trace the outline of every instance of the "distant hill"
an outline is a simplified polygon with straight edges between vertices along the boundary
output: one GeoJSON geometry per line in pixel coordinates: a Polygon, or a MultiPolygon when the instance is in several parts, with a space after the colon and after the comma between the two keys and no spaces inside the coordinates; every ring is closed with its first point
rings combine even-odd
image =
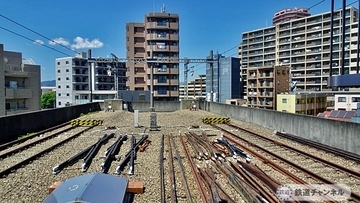
{"type": "Polygon", "coordinates": [[[43,81],[41,82],[41,86],[56,86],[56,81],[55,80],[51,80],[49,81],[43,81]]]}

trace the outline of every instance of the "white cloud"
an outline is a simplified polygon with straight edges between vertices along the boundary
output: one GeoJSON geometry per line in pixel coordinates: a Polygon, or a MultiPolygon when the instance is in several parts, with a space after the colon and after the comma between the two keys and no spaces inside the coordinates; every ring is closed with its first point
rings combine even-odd
{"type": "Polygon", "coordinates": [[[65,46],[67,46],[71,43],[67,42],[69,41],[61,37],[54,39],[51,41],[49,41],[49,44],[54,46],[58,44],[65,46]]]}
{"type": "Polygon", "coordinates": [[[41,40],[38,39],[34,41],[34,44],[38,44],[43,45],[45,43],[41,40]]]}
{"type": "Polygon", "coordinates": [[[94,39],[91,41],[88,40],[90,39],[80,37],[76,37],[74,40],[75,43],[71,45],[71,48],[75,49],[90,48],[100,48],[104,46],[104,45],[105,44],[98,39],[94,39]]]}

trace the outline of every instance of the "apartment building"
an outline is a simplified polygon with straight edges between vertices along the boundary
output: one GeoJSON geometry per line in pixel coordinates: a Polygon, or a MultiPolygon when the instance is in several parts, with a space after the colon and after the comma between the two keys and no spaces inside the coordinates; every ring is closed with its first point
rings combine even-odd
{"type": "MultiPolygon", "coordinates": [[[[225,104],[228,99],[240,99],[240,92],[242,92],[242,85],[240,79],[240,58],[222,56],[221,54],[215,54],[213,57],[214,60],[217,60],[217,62],[213,63],[213,67],[212,71],[209,63],[206,64],[206,84],[207,100],[211,102],[211,91],[213,91],[212,101],[217,102],[223,103],[225,104]]],[[[207,57],[208,59],[211,57],[207,57]]]]}
{"type": "Polygon", "coordinates": [[[285,66],[269,66],[267,67],[249,68],[247,77],[248,81],[247,91],[248,93],[247,99],[247,103],[249,107],[256,107],[275,110],[277,101],[275,96],[280,93],[285,93],[289,92],[289,86],[290,86],[289,82],[290,76],[289,77],[290,68],[285,66]]]}
{"type": "Polygon", "coordinates": [[[348,111],[357,110],[358,103],[360,103],[360,94],[335,94],[335,110],[344,110],[348,111]]]}
{"type": "MultiPolygon", "coordinates": [[[[126,58],[169,59],[179,59],[179,18],[178,14],[167,13],[163,7],[161,13],[149,13],[145,15],[145,19],[143,23],[126,23],[126,58]]],[[[179,63],[150,63],[146,64],[142,63],[127,63],[128,70],[127,75],[129,79],[127,85],[129,90],[138,90],[149,91],[151,84],[151,70],[153,70],[153,79],[154,101],[179,101],[179,63]]]]}
{"type": "Polygon", "coordinates": [[[56,74],[56,107],[62,107],[77,104],[87,103],[91,101],[103,101],[106,99],[117,99],[118,91],[126,89],[126,83],[127,79],[126,74],[126,68],[125,63],[119,62],[113,62],[112,59],[100,58],[92,59],[93,62],[89,63],[86,53],[80,53],[73,57],[58,58],[55,60],[56,74]],[[93,98],[89,98],[91,94],[93,98]]]}
{"type": "Polygon", "coordinates": [[[31,59],[26,59],[26,60],[22,58],[22,53],[17,52],[5,51],[3,44],[0,44],[0,112],[0,116],[11,115],[33,111],[40,110],[41,108],[41,78],[41,69],[40,65],[36,65],[31,59]]]}
{"type": "MultiPolygon", "coordinates": [[[[266,66],[279,65],[291,66],[292,81],[297,81],[297,91],[301,92],[308,91],[332,91],[327,85],[327,80],[329,76],[330,56],[330,12],[320,14],[278,23],[275,25],[243,33],[242,36],[242,43],[238,48],[238,55],[242,62],[242,67],[241,76],[246,88],[247,84],[248,69],[266,66]]],[[[345,13],[345,19],[342,19],[342,10],[335,11],[334,21],[333,54],[332,52],[333,59],[332,63],[333,67],[333,75],[340,74],[342,39],[342,20],[345,20],[345,58],[344,62],[345,66],[345,74],[351,74],[356,73],[356,66],[358,14],[358,9],[351,7],[347,7],[345,13]]]]}
{"type": "Polygon", "coordinates": [[[205,99],[206,97],[206,75],[199,75],[199,76],[194,79],[194,80],[187,83],[187,88],[185,84],[184,85],[180,85],[179,90],[179,98],[180,100],[185,99],[205,99]],[[187,90],[187,95],[186,92],[186,88],[187,90]]]}
{"type": "Polygon", "coordinates": [[[327,106],[331,104],[327,101],[327,94],[319,92],[313,92],[311,93],[307,93],[287,94],[276,94],[278,103],[277,101],[276,109],[277,111],[302,114],[315,116],[322,112],[326,111],[327,106]]]}

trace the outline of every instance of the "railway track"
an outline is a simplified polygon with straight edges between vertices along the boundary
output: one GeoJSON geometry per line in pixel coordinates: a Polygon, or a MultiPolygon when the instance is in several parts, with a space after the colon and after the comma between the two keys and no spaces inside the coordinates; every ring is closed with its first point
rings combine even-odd
{"type": "Polygon", "coordinates": [[[31,134],[30,136],[19,139],[6,143],[0,145],[0,151],[4,150],[11,147],[25,142],[36,137],[46,133],[49,132],[59,129],[65,126],[69,125],[69,122],[68,122],[61,124],[44,130],[42,131],[31,134]]]}
{"type": "MultiPolygon", "coordinates": [[[[356,187],[351,187],[353,183],[355,186],[359,179],[357,178],[359,174],[355,171],[350,170],[337,164],[322,159],[313,155],[292,147],[288,145],[258,134],[238,126],[230,125],[229,126],[236,129],[236,131],[231,131],[216,125],[212,126],[225,132],[224,137],[232,142],[237,144],[250,153],[258,158],[265,163],[269,164],[274,168],[284,174],[288,174],[288,177],[297,184],[316,184],[320,183],[329,184],[334,184],[340,180],[341,183],[345,181],[350,186],[353,191],[357,189],[356,187]],[[324,170],[324,166],[330,166],[331,171],[323,175],[324,170]],[[294,175],[295,171],[301,171],[301,173],[294,175]],[[290,171],[293,175],[289,174],[290,171]],[[240,132],[242,136],[239,136],[240,132]],[[284,168],[288,168],[285,171],[284,168]]],[[[351,197],[354,201],[360,201],[360,196],[356,193],[352,192],[351,197]]]]}
{"type": "MultiPolygon", "coordinates": [[[[67,136],[63,135],[64,136],[56,137],[62,132],[55,132],[54,134],[47,136],[43,138],[19,147],[14,148],[14,149],[4,153],[0,156],[2,157],[0,169],[0,178],[5,176],[20,168],[25,165],[30,163],[34,160],[43,155],[49,152],[71,140],[79,136],[93,127],[94,126],[85,128],[78,132],[72,135],[67,136]]],[[[71,129],[70,128],[63,131],[62,133],[71,129]]]]}
{"type": "Polygon", "coordinates": [[[313,147],[326,152],[331,153],[335,155],[340,156],[345,159],[347,159],[353,161],[357,163],[360,163],[360,155],[349,152],[339,149],[326,145],[310,140],[297,136],[286,133],[278,132],[276,132],[276,135],[283,138],[287,139],[306,145],[313,147]]]}

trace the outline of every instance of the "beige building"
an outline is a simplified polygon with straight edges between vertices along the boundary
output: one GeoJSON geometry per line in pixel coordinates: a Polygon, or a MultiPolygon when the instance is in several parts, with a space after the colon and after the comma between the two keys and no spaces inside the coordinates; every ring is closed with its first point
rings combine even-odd
{"type": "MultiPolygon", "coordinates": [[[[179,18],[178,14],[169,14],[163,8],[161,13],[149,13],[145,15],[144,23],[126,23],[126,58],[169,59],[179,59],[179,18]]],[[[153,63],[149,64],[139,63],[127,63],[128,70],[127,73],[128,79],[127,84],[128,90],[142,90],[149,91],[151,83],[150,81],[151,71],[151,66],[153,69],[153,79],[154,101],[175,101],[179,100],[179,63],[153,63]]]]}
{"type": "Polygon", "coordinates": [[[271,109],[275,110],[276,106],[276,94],[281,93],[289,92],[289,67],[283,66],[269,66],[265,67],[252,68],[248,69],[248,74],[247,76],[248,80],[247,93],[248,91],[247,102],[248,106],[253,107],[257,107],[262,108],[271,109]]]}
{"type": "Polygon", "coordinates": [[[276,110],[279,111],[293,113],[303,114],[316,116],[319,113],[326,111],[326,107],[329,105],[327,99],[327,94],[316,92],[308,92],[308,93],[286,94],[277,94],[277,101],[276,110]]]}
{"type": "Polygon", "coordinates": [[[27,60],[22,60],[22,53],[8,51],[4,51],[4,48],[2,44],[0,44],[0,116],[8,115],[12,115],[41,109],[41,81],[40,66],[35,64],[31,59],[27,60]]]}
{"type": "MultiPolygon", "coordinates": [[[[327,80],[329,76],[330,58],[330,12],[314,15],[306,17],[284,21],[268,27],[242,33],[242,43],[239,47],[238,56],[242,60],[241,75],[246,87],[247,83],[247,73],[249,69],[259,67],[275,65],[283,65],[291,67],[291,71],[292,81],[297,81],[297,92],[331,91],[331,87],[327,87],[327,80]]],[[[358,9],[350,7],[345,10],[345,19],[342,19],[342,10],[335,10],[333,36],[333,50],[332,54],[333,58],[333,75],[337,75],[341,73],[341,51],[343,45],[345,47],[344,73],[356,74],[357,48],[358,9]],[[342,45],[342,21],[345,20],[345,44],[342,45]]],[[[356,90],[350,88],[350,92],[356,90]]]]}
{"type": "Polygon", "coordinates": [[[188,94],[187,95],[187,99],[205,99],[206,97],[206,75],[198,75],[200,76],[196,78],[192,81],[188,82],[187,86],[187,88],[185,84],[180,86],[179,89],[179,95],[180,93],[179,99],[186,99],[186,87],[187,89],[188,94]]]}

